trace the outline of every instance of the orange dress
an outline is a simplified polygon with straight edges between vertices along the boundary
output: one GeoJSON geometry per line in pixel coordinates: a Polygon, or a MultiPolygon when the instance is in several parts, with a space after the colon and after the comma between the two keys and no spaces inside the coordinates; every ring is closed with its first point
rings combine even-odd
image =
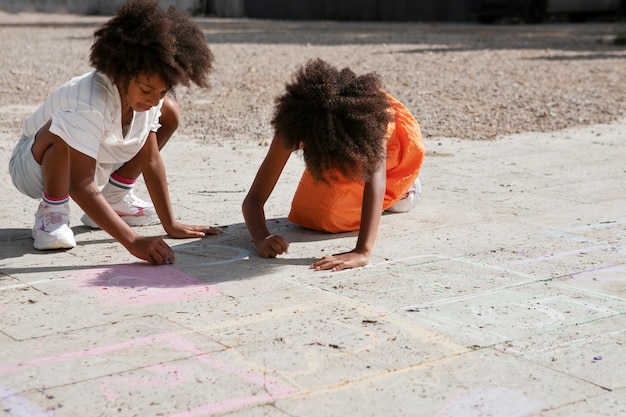
{"type": "MultiPolygon", "coordinates": [[[[309,171],[305,169],[293,199],[288,220],[303,227],[315,230],[335,233],[359,230],[364,186],[364,181],[348,180],[338,172],[336,180],[332,180],[331,185],[321,182],[315,182],[309,171]]],[[[396,99],[388,95],[389,100],[395,115],[395,126],[389,126],[390,134],[387,144],[386,172],[387,178],[385,195],[381,213],[402,198],[412,185],[417,177],[426,151],[421,136],[419,124],[410,112],[396,99]]]]}

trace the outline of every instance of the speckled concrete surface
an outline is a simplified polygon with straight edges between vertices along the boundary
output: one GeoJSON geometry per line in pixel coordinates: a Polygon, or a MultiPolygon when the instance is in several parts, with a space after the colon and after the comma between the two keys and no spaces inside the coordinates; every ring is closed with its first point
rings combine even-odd
{"type": "MultiPolygon", "coordinates": [[[[317,257],[354,247],[355,234],[326,235],[298,228],[285,220],[303,163],[294,156],[266,208],[270,226],[291,241],[289,253],[275,260],[257,258],[240,213],[240,204],[267,148],[253,135],[201,141],[193,129],[178,132],[163,152],[176,213],[181,219],[221,226],[225,233],[200,240],[168,240],[178,255],[176,264],[156,267],[141,263],[105,233],[80,226],[80,209],[73,205],[72,222],[79,246],[69,251],[42,253],[33,249],[30,233],[36,202],[16,192],[5,169],[0,176],[0,416],[275,416],[286,417],[351,416],[514,417],[617,416],[626,414],[626,217],[625,119],[552,131],[504,135],[493,141],[469,141],[462,137],[426,137],[428,153],[422,171],[423,199],[412,213],[384,215],[372,261],[367,267],[335,273],[316,272],[307,268],[317,257]]],[[[18,120],[42,94],[35,83],[22,88],[27,99],[19,103],[4,98],[0,113],[7,122],[0,130],[0,160],[7,161],[19,131],[18,120]]],[[[160,225],[139,229],[143,234],[162,235],[160,225]]],[[[229,123],[246,124],[235,111],[229,123]]],[[[270,94],[252,90],[246,94],[270,94]]]]}

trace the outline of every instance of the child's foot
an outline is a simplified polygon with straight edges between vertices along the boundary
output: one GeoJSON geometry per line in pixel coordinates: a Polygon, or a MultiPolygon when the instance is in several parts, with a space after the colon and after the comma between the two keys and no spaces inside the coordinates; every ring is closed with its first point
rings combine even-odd
{"type": "Polygon", "coordinates": [[[51,205],[42,201],[35,215],[35,224],[32,230],[33,244],[34,248],[39,250],[68,249],[76,246],[74,235],[69,225],[69,211],[70,213],[69,203],[57,205],[51,205]]]}
{"type": "MultiPolygon", "coordinates": [[[[125,222],[130,226],[140,226],[155,225],[160,223],[157,213],[152,204],[142,200],[136,196],[131,188],[122,192],[118,189],[114,189],[108,184],[102,189],[102,194],[110,205],[125,222]]],[[[86,225],[92,228],[100,228],[97,224],[84,213],[80,220],[86,225]]]]}
{"type": "Polygon", "coordinates": [[[422,192],[421,188],[421,184],[418,178],[414,183],[406,194],[397,202],[386,210],[392,212],[400,213],[407,212],[414,208],[420,200],[422,192]]]}

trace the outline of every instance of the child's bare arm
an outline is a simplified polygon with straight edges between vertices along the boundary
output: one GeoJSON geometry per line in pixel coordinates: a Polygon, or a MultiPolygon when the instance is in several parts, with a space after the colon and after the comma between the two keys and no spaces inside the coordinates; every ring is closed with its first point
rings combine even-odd
{"type": "Polygon", "coordinates": [[[71,148],[69,152],[70,164],[70,194],[74,200],[92,220],[119,242],[133,255],[150,263],[156,264],[171,263],[175,261],[174,251],[159,237],[143,237],[133,231],[108,204],[93,181],[95,168],[95,160],[71,148]]]}
{"type": "Polygon", "coordinates": [[[372,174],[372,178],[365,184],[362,207],[360,229],[355,252],[365,254],[369,260],[370,255],[373,250],[380,222],[386,187],[386,168],[385,161],[382,161],[375,172],[372,174]]]}
{"type": "Polygon", "coordinates": [[[246,225],[253,239],[258,254],[263,257],[274,257],[287,251],[288,243],[280,236],[271,234],[267,227],[264,206],[276,184],[292,151],[286,147],[281,137],[275,137],[271,144],[267,154],[258,171],[251,187],[242,204],[242,211],[246,225]]]}
{"type": "Polygon", "coordinates": [[[365,183],[362,207],[360,228],[356,248],[349,252],[330,255],[324,257],[310,267],[317,270],[329,270],[338,271],[344,269],[357,267],[365,265],[369,263],[370,256],[374,246],[380,222],[384,197],[386,188],[386,178],[385,161],[382,161],[377,170],[372,174],[372,178],[365,183]]]}

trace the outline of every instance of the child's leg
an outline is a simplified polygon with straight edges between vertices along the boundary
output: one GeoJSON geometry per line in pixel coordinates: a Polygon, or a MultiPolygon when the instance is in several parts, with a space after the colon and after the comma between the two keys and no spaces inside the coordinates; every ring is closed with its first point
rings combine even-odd
{"type": "Polygon", "coordinates": [[[69,149],[66,143],[59,137],[50,133],[48,129],[49,123],[40,130],[34,139],[22,137],[11,158],[10,168],[13,181],[20,191],[34,198],[43,198],[35,215],[35,224],[32,229],[33,245],[36,249],[45,250],[54,249],[71,248],[76,245],[74,235],[69,226],[70,209],[69,204],[69,149]]]}
{"type": "Polygon", "coordinates": [[[43,192],[51,197],[58,198],[69,197],[69,147],[61,138],[49,132],[50,121],[48,122],[36,135],[31,151],[36,162],[41,166],[43,181],[43,192]]]}
{"type": "MultiPolygon", "coordinates": [[[[138,157],[135,157],[116,170],[102,190],[103,195],[107,201],[118,213],[125,222],[131,226],[155,225],[161,223],[152,204],[137,197],[133,190],[135,182],[141,173],[141,169],[138,157]]],[[[156,133],[159,149],[163,148],[177,128],[180,120],[180,111],[177,102],[168,95],[165,99],[161,111],[161,116],[159,120],[161,126],[156,133]]],[[[94,228],[99,228],[86,214],[80,219],[84,224],[94,228]]]]}

